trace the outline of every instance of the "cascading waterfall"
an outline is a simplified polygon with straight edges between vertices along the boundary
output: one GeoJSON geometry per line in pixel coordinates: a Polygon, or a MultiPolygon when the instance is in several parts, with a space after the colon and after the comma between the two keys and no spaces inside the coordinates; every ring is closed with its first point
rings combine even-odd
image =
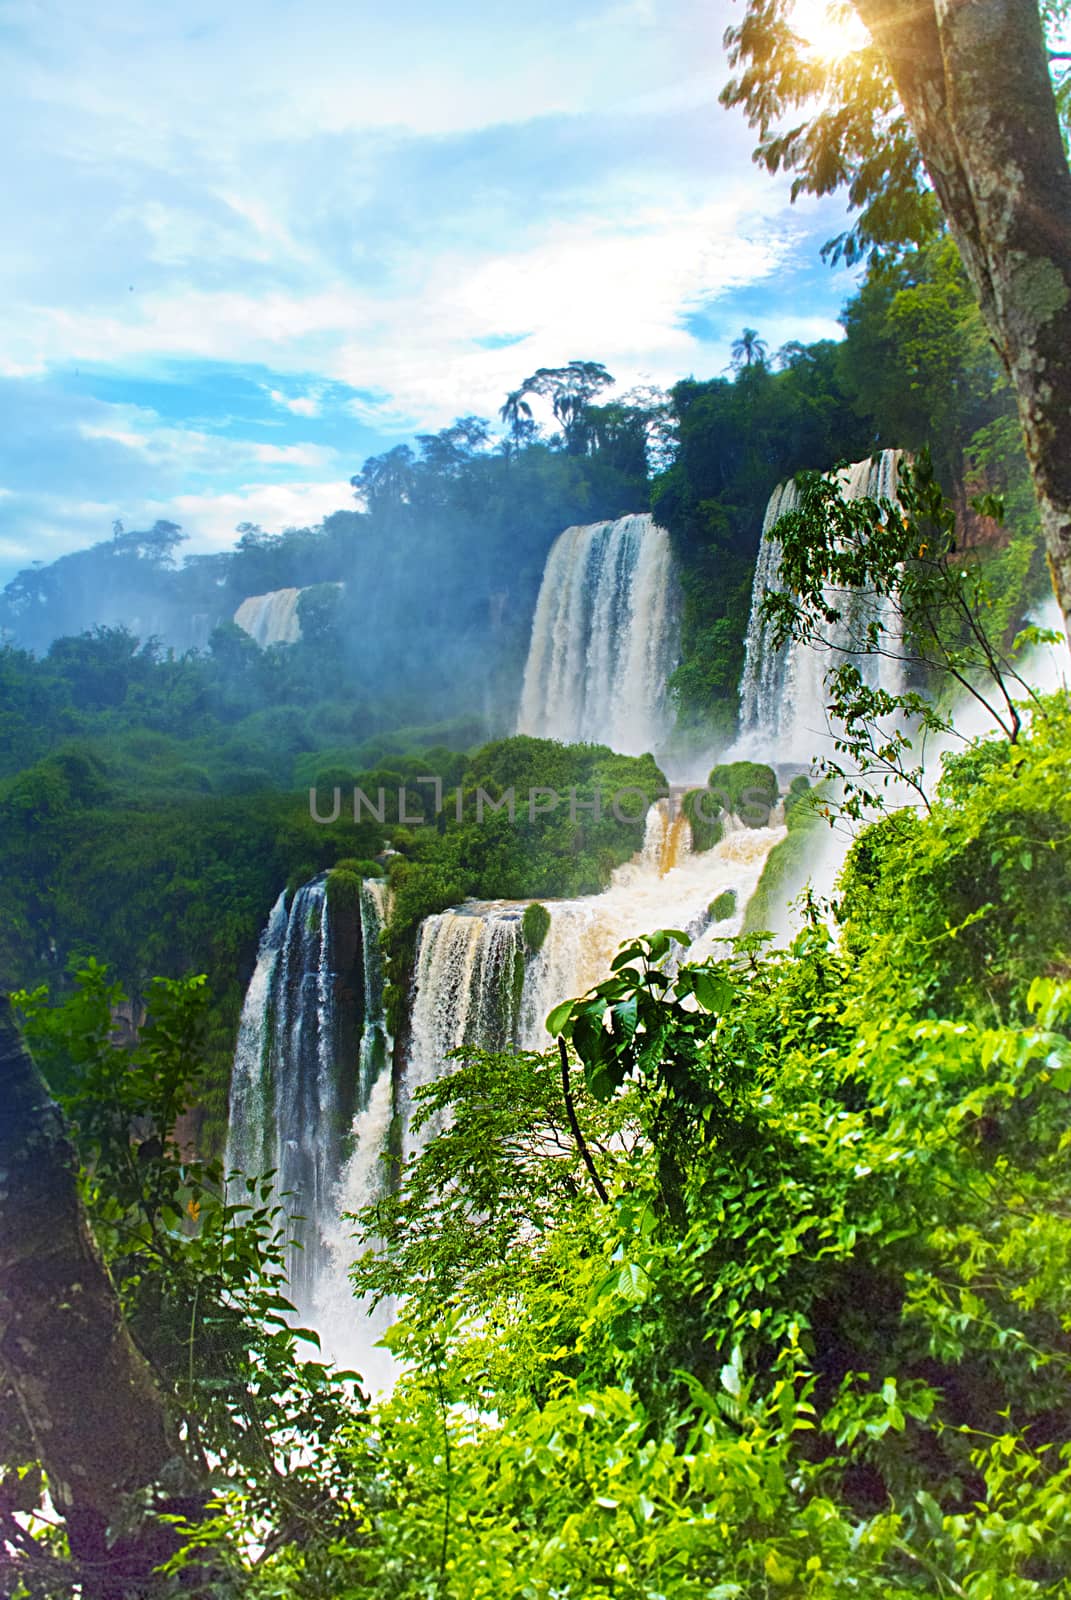
{"type": "Polygon", "coordinates": [[[648,515],[631,515],[619,520],[569,528],[555,541],[548,556],[535,613],[518,720],[518,732],[569,742],[596,742],[630,755],[660,748],[670,731],[665,687],[678,657],[679,597],[668,533],[648,515]]]}
{"type": "Polygon", "coordinates": [[[358,1051],[358,1108],[349,1132],[349,1153],[334,1191],[331,1209],[321,1228],[325,1256],[313,1296],[312,1317],[320,1333],[325,1351],[346,1368],[356,1368],[374,1391],[388,1387],[393,1377],[393,1360],[376,1345],[393,1319],[393,1307],[387,1302],[372,1310],[353,1296],[347,1274],[358,1249],[367,1248],[367,1241],[355,1240],[351,1218],[383,1192],[385,1183],[384,1162],[395,1112],[392,1077],[392,1045],[384,1005],[384,966],[380,939],[389,915],[389,892],[383,880],[371,879],[362,881],[360,904],[363,981],[363,1022],[358,1051]]]}
{"type": "Polygon", "coordinates": [[[227,1172],[236,1171],[253,1176],[273,1170],[277,1163],[277,1142],[271,1093],[269,1046],[275,971],[288,929],[285,890],[274,904],[260,942],[256,966],[244,999],[231,1078],[227,1145],[225,1159],[227,1172]]]}
{"type": "Polygon", "coordinates": [[[228,1165],[251,1174],[276,1169],[275,1193],[306,1218],[291,1260],[291,1292],[303,1317],[318,1328],[327,1354],[361,1371],[375,1388],[389,1384],[392,1364],[374,1345],[392,1317],[389,1305],[371,1313],[351,1297],[347,1272],[357,1249],[349,1217],[376,1198],[395,1115],[402,1114],[402,1153],[411,1159],[437,1128],[411,1129],[410,1112],[414,1091],[450,1070],[449,1053],[459,1046],[546,1048],[545,1018],[553,1005],[605,978],[620,944],[639,933],[676,925],[699,937],[693,953],[707,954],[736,932],[769,850],[784,835],[783,827],[731,828],[712,851],[692,851],[689,822],[668,799],[649,809],[641,852],[616,872],[604,894],[547,904],[551,925],[538,953],[527,950],[522,927],[526,902],[471,903],[427,918],[420,928],[411,1011],[410,1039],[398,1106],[393,1095],[390,1042],[384,1011],[380,935],[388,913],[385,884],[367,879],[360,893],[361,979],[359,992],[341,983],[324,879],[299,889],[288,911],[282,895],[269,916],[243,1011],[232,1082],[228,1165]],[[710,903],[727,888],[737,895],[732,914],[712,923],[710,903]],[[361,1009],[360,1036],[347,1051],[344,1004],[361,1009]]]}
{"type": "MultiPolygon", "coordinates": [[[[448,1052],[470,1042],[487,1049],[547,1047],[544,1019],[557,1002],[578,994],[606,977],[620,945],[635,935],[671,925],[703,939],[708,950],[737,931],[770,849],[784,836],[784,827],[731,828],[711,851],[693,852],[688,819],[667,800],[660,800],[648,811],[643,848],[633,860],[615,871],[607,891],[599,895],[544,902],[551,922],[539,952],[527,952],[521,923],[527,902],[472,903],[428,918],[422,925],[416,965],[410,1044],[406,1069],[407,1100],[419,1088],[449,1071],[448,1052]],[[713,924],[710,905],[727,888],[737,895],[732,914],[713,924]]],[[[406,1137],[406,1155],[416,1153],[423,1138],[406,1137]]]]}
{"type": "Polygon", "coordinates": [[[516,1038],[524,969],[522,927],[523,903],[472,903],[428,917],[421,925],[417,950],[403,1110],[406,1122],[405,1155],[411,1155],[434,1130],[429,1125],[415,1134],[408,1120],[414,1091],[438,1078],[446,1068],[447,1053],[470,1042],[489,1050],[502,1049],[516,1038]]]}
{"type": "Polygon", "coordinates": [[[290,1263],[291,1292],[299,1307],[314,1306],[323,1274],[332,1272],[332,1242],[339,1222],[339,1183],[354,1118],[365,1114],[381,1082],[390,1083],[390,1044],[383,1007],[383,980],[380,938],[386,911],[385,886],[371,879],[362,884],[359,908],[361,983],[356,993],[348,973],[339,972],[335,931],[324,877],[297,890],[287,913],[284,895],[276,903],[261,941],[257,965],[245,998],[232,1077],[227,1166],[251,1176],[275,1170],[274,1193],[295,1220],[290,1263]]]}
{"type": "MultiPolygon", "coordinates": [[[[883,656],[868,655],[860,648],[868,627],[875,620],[886,634],[891,634],[893,618],[888,602],[859,591],[828,591],[828,598],[841,614],[840,621],[829,629],[828,649],[791,641],[777,649],[773,643],[773,626],[762,616],[762,603],[768,593],[781,587],[781,546],[771,533],[778,520],[797,505],[796,485],[790,481],[777,487],[767,505],[755,574],[740,693],[740,734],[729,756],[787,763],[808,762],[829,735],[824,676],[837,661],[851,655],[868,682],[897,694],[901,687],[900,664],[883,656]]],[[[839,480],[846,499],[895,498],[899,452],[885,449],[877,459],[859,462],[844,470],[839,480]]]]}
{"type": "Polygon", "coordinates": [[[363,1017],[358,1056],[358,1104],[366,1107],[377,1084],[385,1077],[389,1079],[392,1044],[388,1029],[384,1004],[385,976],[381,938],[389,916],[389,891],[383,879],[364,879],[361,884],[359,905],[363,986],[363,1017]]]}
{"type": "Polygon", "coordinates": [[[648,812],[643,850],[637,858],[616,870],[606,891],[601,895],[547,903],[551,924],[541,949],[526,965],[518,1041],[527,1048],[544,1049],[549,1042],[544,1025],[547,1014],[561,1000],[580,994],[606,977],[620,945],[640,934],[666,927],[680,928],[695,941],[681,956],[689,961],[717,952],[718,940],[731,938],[740,928],[746,906],[755,889],[770,850],[786,835],[784,827],[775,823],[759,829],[730,824],[717,846],[698,854],[691,847],[690,823],[664,799],[648,812]],[[732,913],[715,922],[710,905],[727,889],[736,895],[732,913]]]}
{"type": "Polygon", "coordinates": [[[298,612],[298,603],[303,590],[299,588],[285,588],[261,595],[248,597],[238,606],[233,619],[234,623],[249,635],[262,650],[275,645],[296,643],[302,635],[298,612]]]}

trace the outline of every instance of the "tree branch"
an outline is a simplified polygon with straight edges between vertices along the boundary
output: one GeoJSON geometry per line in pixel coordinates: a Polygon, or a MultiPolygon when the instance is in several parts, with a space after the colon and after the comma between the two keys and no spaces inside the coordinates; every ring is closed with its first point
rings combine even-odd
{"type": "Polygon", "coordinates": [[[592,1181],[593,1186],[601,1202],[605,1204],[609,1204],[609,1196],[600,1178],[592,1156],[583,1136],[576,1114],[570,1083],[570,1072],[566,1042],[559,1034],[558,1043],[560,1056],[562,1084],[567,1115],[574,1140],[592,1181]]]}

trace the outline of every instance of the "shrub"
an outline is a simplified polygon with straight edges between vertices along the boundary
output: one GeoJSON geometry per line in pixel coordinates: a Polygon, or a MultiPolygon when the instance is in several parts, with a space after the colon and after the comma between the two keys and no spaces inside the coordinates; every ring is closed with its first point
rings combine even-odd
{"type": "Polygon", "coordinates": [[[332,872],[346,872],[354,875],[359,878],[377,878],[385,876],[385,868],[381,863],[373,859],[344,858],[336,862],[332,872]]]}
{"type": "Polygon", "coordinates": [[[532,954],[538,952],[543,945],[551,923],[551,917],[545,906],[537,901],[526,907],[522,920],[522,929],[525,942],[532,954]]]}
{"type": "Polygon", "coordinates": [[[682,800],[682,810],[689,819],[693,851],[703,852],[713,848],[723,837],[724,825],[720,814],[711,815],[714,809],[714,797],[704,790],[695,790],[687,793],[682,800]]]}
{"type": "Polygon", "coordinates": [[[773,769],[766,765],[748,761],[740,761],[714,766],[708,778],[709,787],[729,802],[729,809],[747,826],[765,826],[778,797],[778,781],[773,769]]]}
{"type": "Polygon", "coordinates": [[[713,921],[722,921],[733,915],[736,909],[737,899],[736,891],[727,889],[718,894],[708,907],[708,913],[713,921]]]}

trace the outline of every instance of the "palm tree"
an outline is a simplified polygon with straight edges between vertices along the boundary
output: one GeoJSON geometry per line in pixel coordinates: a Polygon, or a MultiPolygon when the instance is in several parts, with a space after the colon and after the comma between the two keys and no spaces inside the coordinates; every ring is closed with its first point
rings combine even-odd
{"type": "Polygon", "coordinates": [[[523,387],[510,393],[499,412],[500,419],[507,425],[513,445],[518,446],[529,430],[526,425],[532,423],[532,409],[524,397],[527,390],[523,387]]]}
{"type": "Polygon", "coordinates": [[[740,338],[736,339],[731,348],[731,364],[734,370],[738,371],[743,367],[750,368],[753,364],[763,366],[767,363],[768,346],[758,335],[757,330],[745,327],[740,338]]]}

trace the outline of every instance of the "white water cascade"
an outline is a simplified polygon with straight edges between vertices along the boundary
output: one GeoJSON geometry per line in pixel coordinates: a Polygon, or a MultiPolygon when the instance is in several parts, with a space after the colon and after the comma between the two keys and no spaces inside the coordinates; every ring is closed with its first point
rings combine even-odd
{"type": "Polygon", "coordinates": [[[667,801],[659,801],[648,814],[644,847],[639,857],[616,870],[606,891],[601,895],[547,903],[551,924],[539,953],[528,960],[522,999],[519,1041],[528,1048],[544,1049],[549,1042],[544,1025],[547,1014],[560,1001],[580,994],[609,975],[612,962],[623,942],[669,926],[688,933],[694,941],[682,958],[693,961],[718,952],[720,942],[737,934],[770,850],[786,835],[783,825],[751,828],[729,821],[721,841],[707,852],[692,850],[690,822],[667,801]],[[716,922],[711,918],[711,904],[726,890],[736,896],[732,910],[716,922]]]}
{"type": "MultiPolygon", "coordinates": [[[[616,870],[606,891],[598,895],[542,902],[550,916],[550,926],[539,952],[527,951],[521,922],[529,901],[473,902],[427,919],[421,929],[412,1006],[411,1038],[406,1069],[407,1101],[416,1089],[450,1070],[447,1052],[471,1042],[492,1050],[514,1045],[541,1050],[551,1043],[543,1025],[548,1012],[560,1001],[578,995],[607,976],[619,946],[629,939],[670,925],[696,937],[696,954],[714,953],[718,941],[736,933],[769,851],[785,834],[782,826],[758,828],[732,827],[711,851],[693,852],[688,818],[665,799],[648,811],[643,849],[633,860],[616,870]],[[732,911],[715,924],[710,915],[710,904],[726,889],[736,894],[732,911]]],[[[406,1136],[406,1154],[416,1153],[423,1139],[406,1136]]]]}
{"type": "Polygon", "coordinates": [[[233,619],[234,623],[250,636],[262,650],[275,645],[296,643],[302,635],[298,612],[298,603],[303,590],[299,588],[285,588],[261,595],[248,597],[238,606],[233,619]]]}
{"type": "MultiPolygon", "coordinates": [[[[840,613],[840,621],[829,629],[829,649],[791,641],[777,649],[773,644],[773,626],[761,615],[765,595],[780,588],[781,546],[771,533],[778,520],[797,506],[796,486],[791,481],[777,486],[767,505],[755,574],[740,693],[740,732],[729,758],[750,757],[776,763],[809,763],[819,745],[827,743],[830,732],[826,709],[825,674],[839,660],[853,658],[868,682],[897,694],[901,688],[900,663],[867,653],[860,647],[869,625],[875,621],[887,633],[893,622],[888,603],[862,591],[828,591],[829,600],[840,613]]],[[[841,474],[840,481],[845,499],[895,498],[899,452],[885,449],[878,458],[855,463],[841,474]]]]}
{"type": "Polygon", "coordinates": [[[349,1152],[334,1190],[331,1209],[320,1225],[325,1257],[313,1294],[312,1319],[322,1337],[324,1352],[344,1367],[358,1370],[368,1386],[377,1391],[391,1386],[395,1363],[377,1344],[393,1319],[393,1307],[387,1302],[373,1310],[354,1297],[347,1274],[359,1250],[369,1247],[367,1241],[356,1238],[351,1218],[385,1191],[386,1179],[384,1168],[395,1110],[392,1075],[392,1044],[384,1009],[384,968],[380,937],[389,917],[389,893],[384,880],[368,879],[362,883],[360,904],[364,1011],[358,1054],[358,1108],[349,1132],[349,1152]]]}
{"type": "Polygon", "coordinates": [[[285,895],[276,902],[262,938],[256,968],[245,998],[232,1077],[226,1162],[228,1170],[255,1176],[274,1170],[274,1192],[288,1214],[304,1219],[294,1223],[289,1265],[292,1297],[303,1311],[315,1308],[324,1277],[333,1277],[340,1212],[339,1185],[348,1164],[368,1156],[372,1164],[366,1188],[375,1176],[383,1140],[359,1137],[359,1125],[385,1084],[389,1104],[390,1045],[383,1008],[383,982],[380,937],[386,913],[385,885],[370,879],[361,884],[358,936],[346,965],[361,972],[342,971],[325,879],[321,877],[297,890],[287,913],[285,895]]]}
{"type": "Polygon", "coordinates": [[[446,1057],[451,1050],[470,1043],[488,1050],[503,1049],[516,1039],[524,971],[524,947],[521,924],[525,902],[474,902],[428,917],[421,925],[416,957],[409,1046],[404,1082],[405,1156],[412,1156],[435,1130],[430,1124],[415,1132],[409,1120],[414,1091],[438,1078],[448,1068],[446,1057]]]}
{"type": "Polygon", "coordinates": [[[629,755],[660,749],[670,731],[665,688],[678,657],[679,595],[668,534],[647,515],[631,515],[618,520],[568,528],[559,536],[549,552],[534,617],[517,727],[517,732],[569,742],[595,742],[629,755]]]}

